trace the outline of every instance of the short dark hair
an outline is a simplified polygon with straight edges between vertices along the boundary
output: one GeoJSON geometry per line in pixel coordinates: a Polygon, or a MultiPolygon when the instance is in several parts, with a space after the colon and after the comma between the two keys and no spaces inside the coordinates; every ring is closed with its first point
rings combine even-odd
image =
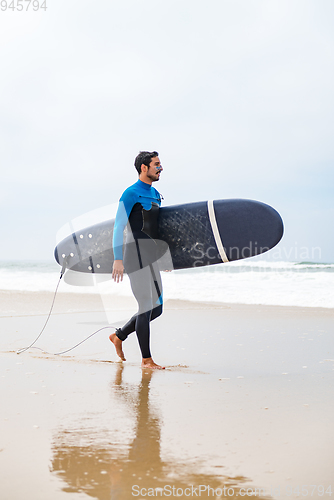
{"type": "Polygon", "coordinates": [[[136,158],[135,159],[134,165],[139,174],[141,174],[141,165],[143,164],[149,167],[152,158],[159,156],[159,153],[156,151],[151,152],[145,151],[140,151],[136,158]]]}

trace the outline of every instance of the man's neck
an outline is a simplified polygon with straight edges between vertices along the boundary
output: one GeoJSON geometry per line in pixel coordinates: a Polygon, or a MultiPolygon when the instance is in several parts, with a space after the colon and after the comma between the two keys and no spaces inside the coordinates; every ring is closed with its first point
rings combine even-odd
{"type": "Polygon", "coordinates": [[[139,180],[147,184],[152,185],[152,180],[147,177],[146,175],[142,174],[139,175],[139,180]]]}

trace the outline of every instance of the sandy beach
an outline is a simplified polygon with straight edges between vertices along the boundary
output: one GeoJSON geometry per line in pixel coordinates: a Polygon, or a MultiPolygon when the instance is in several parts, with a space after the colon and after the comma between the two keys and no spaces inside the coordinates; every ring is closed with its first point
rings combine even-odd
{"type": "MultiPolygon", "coordinates": [[[[269,306],[214,304],[170,300],[166,302],[164,314],[152,324],[152,350],[155,361],[167,367],[164,371],[151,372],[140,369],[140,353],[134,334],[124,344],[127,362],[119,363],[108,336],[112,329],[102,330],[76,349],[60,356],[33,349],[18,355],[16,351],[30,344],[42,329],[53,298],[53,293],[4,291],[0,293],[1,423],[0,467],[1,500],[49,500],[71,498],[124,499],[153,497],[202,498],[236,498],[242,496],[256,496],[260,498],[329,498],[334,492],[334,417],[333,386],[334,372],[333,309],[269,306]]],[[[50,353],[65,351],[97,330],[111,324],[117,326],[135,311],[134,300],[125,298],[102,298],[98,295],[59,293],[49,323],[36,345],[50,353]]]]}

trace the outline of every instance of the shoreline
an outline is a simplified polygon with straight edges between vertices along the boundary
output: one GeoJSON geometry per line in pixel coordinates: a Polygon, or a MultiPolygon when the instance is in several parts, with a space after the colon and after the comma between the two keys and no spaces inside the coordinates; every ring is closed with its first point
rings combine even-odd
{"type": "MultiPolygon", "coordinates": [[[[61,314],[78,312],[99,312],[116,310],[120,308],[125,309],[132,308],[136,308],[136,303],[133,297],[124,296],[108,295],[107,294],[102,296],[98,293],[90,293],[58,292],[56,296],[54,307],[52,314],[61,314]],[[105,297],[108,301],[108,305],[102,301],[105,297]]],[[[0,317],[15,316],[31,316],[35,315],[42,316],[49,313],[55,292],[45,291],[0,290],[0,317]]],[[[264,310],[289,310],[297,312],[312,312],[316,314],[322,313],[326,315],[334,315],[334,308],[326,307],[311,306],[256,304],[252,304],[228,302],[199,301],[169,298],[164,303],[164,310],[174,310],[183,309],[187,310],[196,309],[201,309],[205,310],[214,309],[219,309],[242,308],[249,309],[260,308],[264,310]]]]}

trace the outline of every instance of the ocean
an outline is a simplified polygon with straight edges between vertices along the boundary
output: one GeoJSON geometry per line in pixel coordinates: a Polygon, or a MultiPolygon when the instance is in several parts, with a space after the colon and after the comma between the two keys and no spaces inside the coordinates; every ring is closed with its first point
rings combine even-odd
{"type": "MultiPolygon", "coordinates": [[[[173,299],[192,300],[204,302],[253,304],[334,308],[334,263],[296,262],[274,262],[256,259],[251,259],[213,266],[163,273],[164,299],[173,299]]],[[[0,264],[0,289],[14,291],[54,291],[58,282],[61,268],[54,262],[21,261],[11,262],[3,260],[0,264]]],[[[101,293],[102,288],[104,293],[127,296],[132,294],[127,276],[122,283],[118,285],[110,280],[102,285],[88,286],[74,286],[67,284],[64,279],[60,284],[59,293],[101,293]]]]}

